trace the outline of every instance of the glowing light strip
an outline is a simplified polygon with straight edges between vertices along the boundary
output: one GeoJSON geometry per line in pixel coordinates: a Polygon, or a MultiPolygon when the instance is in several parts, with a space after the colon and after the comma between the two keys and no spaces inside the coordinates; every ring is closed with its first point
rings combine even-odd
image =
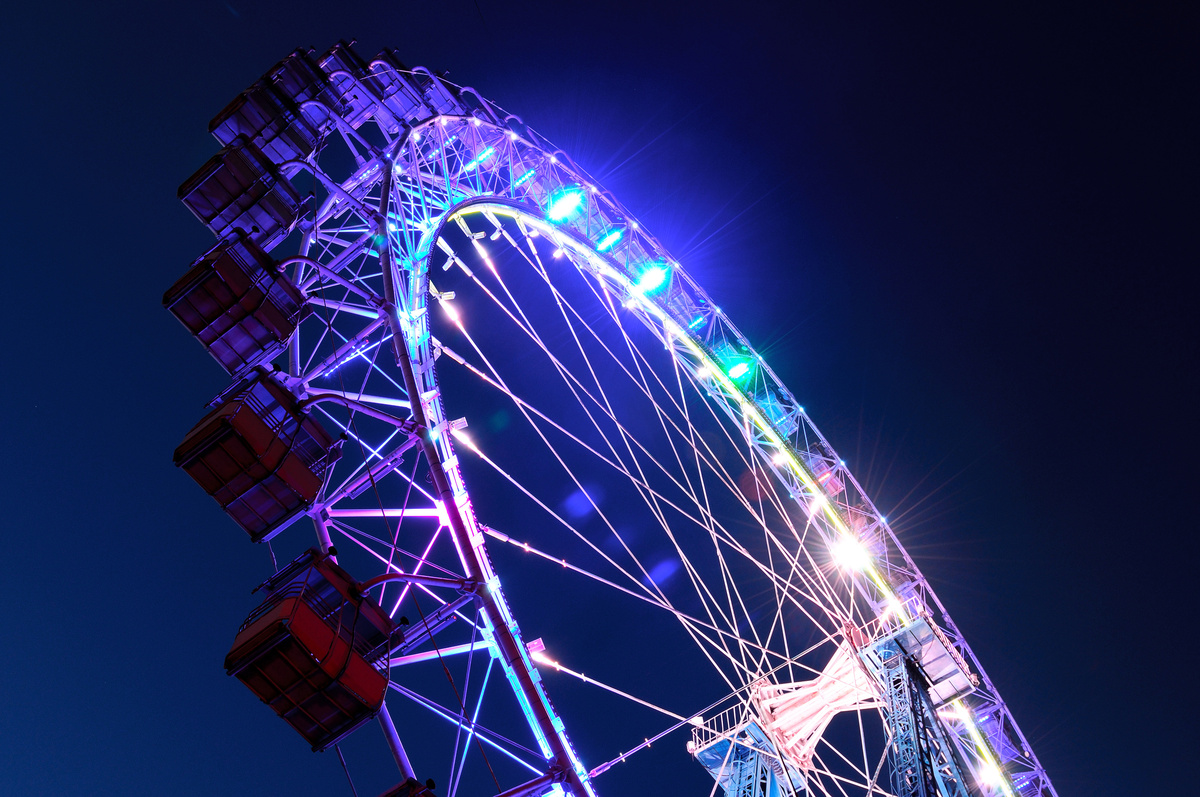
{"type": "Polygon", "coordinates": [[[513,188],[519,187],[536,175],[536,169],[529,169],[512,183],[513,188]]]}
{"type": "Polygon", "coordinates": [[[478,641],[473,643],[469,643],[392,658],[389,663],[391,667],[395,667],[447,657],[476,650],[490,650],[488,643],[483,641],[478,641]]]}
{"type": "MultiPolygon", "coordinates": [[[[431,431],[453,490],[458,511],[468,529],[468,537],[489,588],[496,593],[495,608],[498,616],[494,618],[483,612],[484,625],[481,630],[484,640],[494,650],[498,650],[493,625],[506,627],[516,642],[520,640],[518,627],[499,588],[499,579],[492,570],[489,558],[483,549],[485,536],[475,523],[470,497],[466,490],[448,437],[440,434],[443,408],[435,390],[422,398],[432,427],[431,431]]],[[[550,761],[551,748],[547,734],[535,712],[532,701],[536,699],[549,719],[552,732],[560,744],[586,795],[595,795],[588,773],[566,735],[564,723],[551,704],[540,681],[540,677],[523,645],[518,644],[520,663],[499,659],[504,673],[544,757],[550,761]],[[532,695],[527,691],[516,673],[519,665],[531,679],[532,695]]],[[[418,348],[426,343],[430,336],[428,325],[428,304],[412,309],[399,320],[405,325],[410,348],[418,348]]],[[[455,216],[471,215],[491,208],[481,204],[459,211],[455,216]]],[[[427,259],[432,247],[428,232],[422,240],[423,259],[427,259]]],[[[485,249],[472,238],[481,257],[491,265],[485,249]]],[[[515,218],[517,214],[516,208],[507,207],[502,215],[515,218]]],[[[462,327],[460,315],[455,311],[451,316],[457,326],[462,327]]],[[[441,301],[442,307],[451,307],[448,301],[441,301]]],[[[442,221],[447,224],[452,218],[448,216],[442,221]]],[[[452,537],[457,548],[459,543],[456,537],[452,537]]]]}
{"type": "Polygon", "coordinates": [[[489,146],[462,168],[464,172],[472,171],[491,156],[495,151],[494,147],[489,146]]]}
{"type": "MultiPolygon", "coordinates": [[[[1008,776],[991,754],[991,749],[977,726],[971,713],[959,698],[953,701],[952,705],[958,708],[969,735],[975,745],[976,752],[984,762],[985,767],[989,767],[1000,776],[999,786],[1005,797],[1014,797],[1013,792],[1010,787],[1008,776]]],[[[994,785],[988,782],[989,786],[994,785]]]]}
{"type": "MultiPolygon", "coordinates": [[[[741,410],[782,454],[785,463],[808,490],[817,496],[824,497],[824,492],[791,451],[790,447],[752,401],[745,398],[743,393],[694,339],[691,333],[666,314],[658,304],[648,299],[643,292],[638,290],[630,278],[613,267],[572,237],[562,234],[556,227],[545,227],[541,220],[508,206],[487,207],[495,215],[503,215],[510,218],[520,218],[528,224],[544,227],[544,231],[560,249],[570,248],[588,261],[598,274],[618,282],[639,306],[657,319],[665,335],[681,340],[701,365],[701,369],[717,381],[729,396],[735,397],[741,410]]],[[[854,536],[829,501],[819,501],[819,507],[827,521],[842,535],[854,536]]],[[[897,596],[873,564],[866,567],[866,572],[885,597],[898,601],[897,596]]],[[[897,614],[905,622],[911,622],[902,605],[897,607],[897,614]]],[[[463,215],[483,211],[484,206],[473,206],[464,210],[463,215]]]]}
{"type": "MultiPolygon", "coordinates": [[[[717,381],[731,399],[735,399],[742,411],[778,450],[776,457],[782,456],[782,462],[815,497],[825,499],[824,491],[791,450],[790,445],[779,435],[774,426],[731,380],[684,327],[677,323],[660,306],[643,295],[628,277],[581,243],[533,215],[505,205],[474,205],[462,211],[462,215],[478,213],[486,209],[494,214],[520,220],[543,231],[561,251],[569,248],[588,262],[597,274],[616,281],[631,295],[631,301],[658,320],[665,335],[681,341],[700,364],[696,376],[705,375],[717,381]]],[[[996,761],[971,712],[965,707],[960,698],[953,703],[961,709],[963,722],[979,756],[985,764],[1001,774],[1001,790],[1006,797],[1014,797],[1006,774],[996,761]]],[[[871,562],[864,570],[873,584],[877,587],[902,623],[911,623],[913,618],[875,565],[871,562]]],[[[844,538],[857,539],[829,500],[814,500],[809,504],[844,538]]]]}
{"type": "MultiPolygon", "coordinates": [[[[743,393],[686,330],[663,311],[661,307],[637,290],[631,279],[572,237],[564,234],[556,227],[546,225],[540,219],[511,207],[502,205],[492,206],[476,205],[464,210],[463,215],[482,212],[486,208],[494,214],[521,219],[532,226],[540,227],[561,251],[569,248],[585,259],[598,274],[618,282],[631,297],[631,301],[656,318],[661,325],[665,335],[681,340],[701,365],[701,372],[705,371],[719,383],[729,397],[735,397],[741,410],[783,455],[783,462],[812,494],[824,498],[824,492],[791,451],[790,447],[752,401],[745,398],[743,393]]],[[[896,605],[895,613],[902,622],[907,623],[913,619],[906,611],[891,587],[872,562],[864,570],[885,598],[896,605]]],[[[852,539],[857,539],[828,500],[810,502],[810,507],[816,505],[825,519],[839,534],[852,539]]]]}
{"type": "Polygon", "coordinates": [[[602,252],[606,252],[613,248],[622,238],[623,232],[620,228],[616,228],[604,235],[597,244],[597,251],[602,252]]]}

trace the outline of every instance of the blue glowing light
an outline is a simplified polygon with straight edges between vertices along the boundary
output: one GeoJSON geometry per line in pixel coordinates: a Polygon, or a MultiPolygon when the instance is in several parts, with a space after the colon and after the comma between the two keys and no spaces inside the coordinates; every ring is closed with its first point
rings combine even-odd
{"type": "Polygon", "coordinates": [[[619,228],[614,228],[601,238],[597,245],[597,252],[606,252],[613,248],[621,239],[623,235],[623,231],[619,228]]]}
{"type": "Polygon", "coordinates": [[[322,375],[322,377],[330,377],[340,368],[345,365],[358,358],[369,361],[366,355],[379,346],[384,341],[378,341],[370,345],[357,347],[330,366],[322,375]]]}
{"type": "Polygon", "coordinates": [[[669,270],[666,266],[659,264],[655,264],[643,271],[636,285],[637,290],[642,293],[653,291],[662,286],[667,282],[669,275],[669,270]]]}
{"type": "Polygon", "coordinates": [[[599,506],[604,496],[604,492],[598,486],[588,484],[585,489],[577,489],[564,500],[561,508],[571,519],[580,520],[596,512],[596,507],[599,506]]]}
{"type": "Polygon", "coordinates": [[[516,180],[512,185],[514,188],[519,186],[531,179],[536,175],[536,170],[532,169],[529,169],[516,180]]]}
{"type": "Polygon", "coordinates": [[[703,315],[698,315],[688,326],[689,329],[695,330],[704,325],[705,319],[703,315]]]}
{"type": "Polygon", "coordinates": [[[673,559],[667,559],[652,567],[648,574],[649,580],[655,584],[660,585],[664,585],[673,577],[680,567],[680,561],[673,559]]]}
{"type": "Polygon", "coordinates": [[[484,162],[495,152],[494,147],[489,146],[481,152],[472,160],[464,166],[464,171],[470,171],[474,169],[484,162]]]}
{"type": "Polygon", "coordinates": [[[546,216],[552,221],[563,221],[571,216],[580,209],[584,201],[585,197],[582,191],[575,189],[564,189],[556,194],[551,200],[546,216]]]}

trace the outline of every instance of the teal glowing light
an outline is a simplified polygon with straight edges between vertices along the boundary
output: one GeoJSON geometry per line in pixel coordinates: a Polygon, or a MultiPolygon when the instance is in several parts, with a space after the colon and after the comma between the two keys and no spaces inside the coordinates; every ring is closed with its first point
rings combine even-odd
{"type": "Polygon", "coordinates": [[[597,251],[602,253],[610,250],[620,241],[623,235],[623,231],[619,228],[614,228],[601,238],[597,245],[597,251]]]}
{"type": "Polygon", "coordinates": [[[385,236],[381,234],[376,234],[371,237],[371,247],[366,250],[365,254],[370,257],[379,257],[384,249],[387,248],[387,240],[385,236]]]}
{"type": "Polygon", "coordinates": [[[704,325],[705,319],[703,315],[698,315],[688,326],[689,329],[695,330],[704,325]]]}
{"type": "Polygon", "coordinates": [[[728,369],[727,374],[731,379],[740,379],[747,375],[750,371],[750,365],[745,362],[739,362],[728,369]]]}
{"type": "Polygon", "coordinates": [[[513,184],[514,188],[519,186],[531,179],[536,175],[536,170],[530,169],[520,176],[513,184]]]}
{"type": "Polygon", "coordinates": [[[636,289],[642,293],[654,291],[662,286],[667,282],[669,275],[669,269],[665,266],[661,264],[655,264],[643,271],[636,285],[636,289]]]}
{"type": "Polygon", "coordinates": [[[583,203],[585,197],[582,191],[575,189],[564,189],[552,196],[546,216],[552,221],[563,221],[577,212],[583,203]]]}
{"type": "Polygon", "coordinates": [[[464,171],[471,171],[488,159],[495,152],[494,147],[489,146],[482,151],[472,160],[464,166],[464,171]]]}

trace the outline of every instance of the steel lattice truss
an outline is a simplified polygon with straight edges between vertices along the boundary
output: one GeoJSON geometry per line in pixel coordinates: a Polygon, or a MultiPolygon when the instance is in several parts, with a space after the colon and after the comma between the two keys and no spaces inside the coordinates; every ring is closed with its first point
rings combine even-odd
{"type": "MultiPolygon", "coordinates": [[[[342,44],[323,57],[310,86],[296,90],[280,66],[259,83],[274,93],[283,123],[261,129],[253,143],[274,165],[257,184],[295,192],[295,210],[272,240],[261,241],[303,294],[306,314],[275,361],[246,362],[234,380],[266,367],[330,433],[343,435],[339,458],[308,511],[323,550],[334,544],[384,610],[409,620],[403,643],[390,654],[391,691],[448,720],[452,733],[451,793],[461,784],[469,754],[518,772],[496,780],[504,794],[593,793],[592,780],[623,757],[648,746],[639,735],[608,763],[580,761],[538,671],[571,671],[522,638],[486,546],[509,542],[632,601],[663,608],[725,678],[726,692],[669,717],[663,732],[702,724],[714,711],[746,712],[748,684],[819,674],[832,648],[853,633],[865,644],[923,617],[978,680],[977,688],[932,714],[966,766],[971,794],[1055,796],[1053,787],[979,661],[887,522],[787,387],[677,260],[584,170],[512,115],[424,70],[408,70],[388,54],[367,65],[342,44]],[[491,527],[478,520],[472,468],[490,472],[545,513],[539,523],[578,532],[577,525],[449,412],[442,382],[450,371],[509,401],[510,415],[523,417],[547,449],[547,467],[566,473],[596,514],[601,509],[576,473],[576,449],[623,476],[665,531],[702,610],[672,600],[615,529],[617,554],[590,539],[577,559],[528,543],[522,529],[491,527]],[[489,333],[469,330],[463,302],[468,291],[548,359],[547,371],[578,401],[584,430],[577,431],[488,357],[489,333]],[[645,449],[607,395],[590,353],[604,349],[653,410],[670,448],[645,449]],[[556,344],[510,286],[501,248],[531,274],[574,341],[556,344]],[[748,567],[774,608],[763,632],[743,632],[735,583],[748,567]],[[533,737],[522,741],[483,698],[504,676],[533,737]],[[870,559],[858,572],[828,567],[828,551],[851,539],[870,559]],[[439,693],[419,669],[449,659],[466,671],[439,693]],[[757,487],[749,492],[728,475],[721,447],[735,450],[757,487]],[[714,507],[736,502],[758,534],[752,543],[714,507]],[[733,443],[719,446],[698,431],[703,415],[733,443]],[[589,291],[595,313],[577,310],[578,291],[589,291]],[[687,535],[701,532],[708,553],[697,553],[687,535]],[[564,268],[583,288],[558,288],[564,268]],[[705,478],[730,496],[711,499],[705,478]],[[620,338],[592,332],[603,324],[619,330],[620,338]],[[788,639],[797,620],[813,630],[788,639]],[[679,466],[660,467],[667,450],[679,466]]],[[[889,728],[885,710],[858,715],[883,731],[862,732],[862,760],[823,747],[805,773],[808,790],[823,794],[888,793],[890,778],[880,775],[889,728]]],[[[389,730],[400,759],[409,741],[389,730]]]]}

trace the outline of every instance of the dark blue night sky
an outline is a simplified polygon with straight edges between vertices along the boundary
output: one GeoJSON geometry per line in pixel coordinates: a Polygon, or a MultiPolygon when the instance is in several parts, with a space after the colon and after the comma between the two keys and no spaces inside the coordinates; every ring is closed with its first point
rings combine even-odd
{"type": "MultiPolygon", "coordinates": [[[[1196,299],[1196,13],[1180,4],[1044,4],[906,9],[893,4],[463,2],[353,4],[234,1],[95,5],[24,2],[3,20],[4,272],[3,490],[6,561],[0,701],[0,795],[348,795],[336,756],[314,754],[220,666],[270,562],[172,462],[171,452],[227,379],[160,305],[161,294],[212,241],[174,192],[217,148],[207,120],[291,49],[356,38],[364,54],[394,45],[407,63],[441,70],[515,113],[572,156],[650,227],[761,350],[889,517],[991,675],[1062,795],[1183,794],[1197,746],[1195,692],[1185,658],[1195,601],[1196,299]]],[[[373,738],[350,765],[389,764],[381,741],[373,738]]],[[[363,774],[375,792],[395,773],[363,774]]]]}

